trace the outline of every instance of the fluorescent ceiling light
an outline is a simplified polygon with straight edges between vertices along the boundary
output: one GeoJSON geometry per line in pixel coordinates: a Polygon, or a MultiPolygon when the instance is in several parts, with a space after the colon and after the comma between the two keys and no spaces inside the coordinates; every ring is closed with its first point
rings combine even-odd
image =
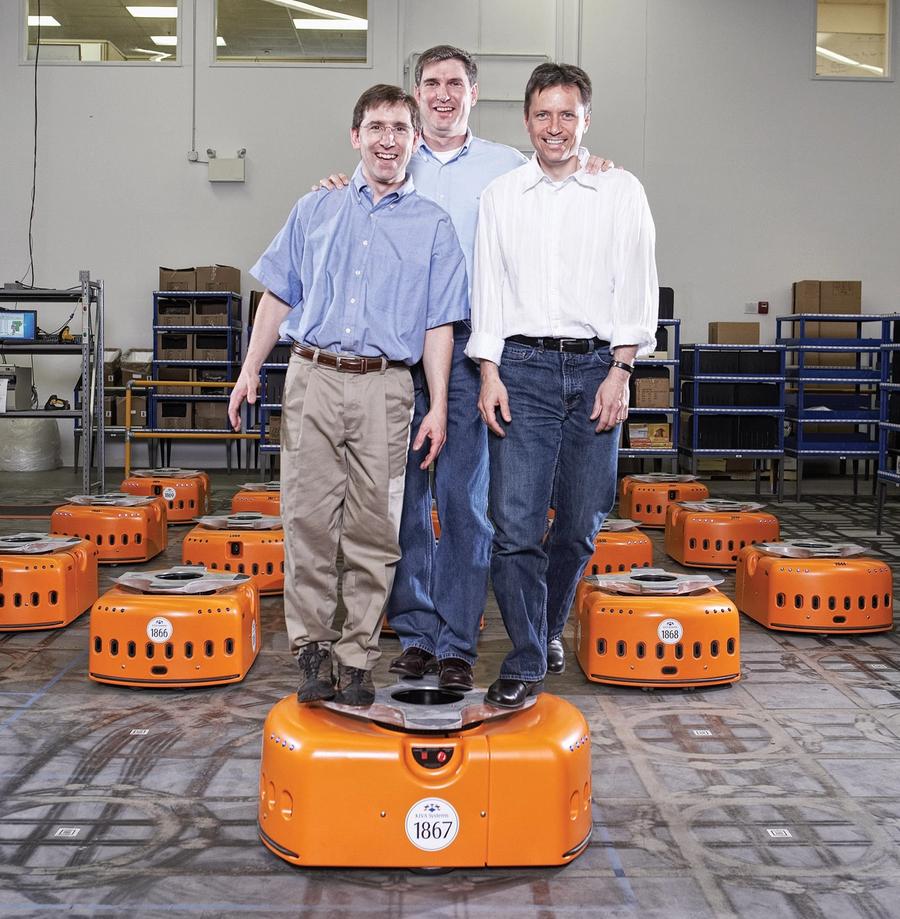
{"type": "Polygon", "coordinates": [[[298,30],[367,30],[367,20],[363,19],[293,19],[294,27],[298,30]]]}
{"type": "Polygon", "coordinates": [[[126,6],[127,11],[135,18],[177,18],[178,14],[178,10],[177,6],[126,6]]]}
{"type": "Polygon", "coordinates": [[[159,36],[151,36],[152,43],[162,46],[177,46],[177,36],[171,36],[161,35],[159,36]]]}
{"type": "Polygon", "coordinates": [[[297,0],[267,0],[265,1],[273,4],[290,8],[319,14],[337,19],[354,20],[358,20],[359,17],[320,7],[297,0]]]}
{"type": "Polygon", "coordinates": [[[45,15],[38,16],[36,15],[28,15],[28,26],[54,27],[58,27],[61,25],[53,16],[45,15]]]}
{"type": "Polygon", "coordinates": [[[884,69],[871,65],[867,65],[845,56],[829,50],[818,45],[816,48],[817,55],[832,61],[848,65],[872,72],[879,75],[884,75],[884,69]]]}
{"type": "Polygon", "coordinates": [[[226,47],[226,43],[223,37],[221,36],[217,36],[216,41],[216,45],[219,47],[226,47]]]}

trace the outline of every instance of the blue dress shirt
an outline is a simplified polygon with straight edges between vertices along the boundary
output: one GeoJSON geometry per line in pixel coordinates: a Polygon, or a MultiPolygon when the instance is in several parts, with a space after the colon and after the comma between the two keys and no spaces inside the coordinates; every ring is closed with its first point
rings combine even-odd
{"type": "Polygon", "coordinates": [[[280,336],[333,352],[400,361],[413,365],[422,358],[426,330],[467,317],[468,307],[465,259],[449,216],[431,201],[417,194],[410,177],[399,191],[386,195],[375,205],[360,164],[347,188],[309,193],[298,201],[280,232],[253,267],[250,273],[275,295],[293,308],[280,327],[280,336]]]}
{"type": "Polygon", "coordinates": [[[473,261],[480,196],[484,189],[496,178],[524,164],[527,160],[523,154],[511,147],[477,138],[468,132],[465,144],[453,159],[445,164],[438,159],[423,140],[411,159],[408,170],[414,181],[417,192],[435,202],[449,214],[465,255],[469,282],[474,278],[473,261]]]}

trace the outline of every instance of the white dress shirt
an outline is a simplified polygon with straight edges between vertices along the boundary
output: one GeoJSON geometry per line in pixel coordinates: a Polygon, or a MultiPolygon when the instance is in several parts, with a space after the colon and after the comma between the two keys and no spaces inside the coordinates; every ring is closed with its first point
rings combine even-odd
{"type": "Polygon", "coordinates": [[[580,170],[557,183],[544,174],[535,155],[528,163],[494,180],[481,195],[477,232],[472,293],[472,333],[465,351],[470,358],[500,363],[505,339],[515,335],[584,338],[598,337],[609,341],[612,348],[622,345],[637,345],[639,357],[653,351],[658,317],[658,283],[655,259],[655,229],[643,187],[633,175],[617,168],[592,176],[580,170]]]}

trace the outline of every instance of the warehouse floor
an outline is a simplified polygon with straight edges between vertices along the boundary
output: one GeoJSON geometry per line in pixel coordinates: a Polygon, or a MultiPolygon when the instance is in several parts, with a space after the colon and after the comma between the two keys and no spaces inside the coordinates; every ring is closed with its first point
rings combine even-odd
{"type": "MultiPolygon", "coordinates": [[[[693,692],[628,690],[587,683],[570,654],[566,674],[549,679],[547,688],[576,704],[590,721],[593,742],[594,832],[589,849],[567,868],[469,870],[426,876],[399,870],[305,870],[291,867],[265,850],[255,835],[261,726],[268,708],[296,687],[296,667],[287,652],[279,598],[264,599],[262,651],[245,682],[234,686],[180,691],[135,690],[95,684],[86,679],[88,616],[59,632],[0,634],[0,916],[116,916],[374,915],[563,917],[586,916],[689,919],[838,917],[846,919],[900,916],[900,644],[897,634],[831,638],[768,632],[745,618],[742,622],[743,680],[730,687],[693,692]]],[[[900,575],[900,502],[890,494],[882,537],[874,537],[872,495],[851,498],[848,479],[806,484],[806,500],[775,505],[784,536],[855,540],[874,548],[900,575]]],[[[80,491],[80,476],[66,471],[17,475],[0,488],[0,504],[49,502],[80,491]]],[[[508,642],[492,596],[475,677],[484,687],[493,679],[508,642]]],[[[214,509],[225,509],[247,474],[214,475],[214,509]]],[[[385,686],[396,642],[385,637],[375,682],[385,686]]],[[[46,528],[45,520],[0,519],[3,534],[46,528]]],[[[166,554],[149,568],[180,561],[180,540],[187,527],[175,527],[166,554]]],[[[752,483],[712,482],[712,495],[752,494],[752,483]]],[[[663,557],[660,531],[651,531],[658,563],[677,569],[663,557]]],[[[104,566],[103,586],[121,570],[104,566]]],[[[733,596],[733,574],[723,588],[733,596]]]]}

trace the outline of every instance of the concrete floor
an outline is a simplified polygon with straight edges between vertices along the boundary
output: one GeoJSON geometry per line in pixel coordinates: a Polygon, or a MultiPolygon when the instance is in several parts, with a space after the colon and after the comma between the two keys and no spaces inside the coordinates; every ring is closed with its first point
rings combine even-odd
{"type": "MultiPolygon", "coordinates": [[[[453,917],[485,916],[700,919],[793,917],[849,919],[900,916],[900,641],[895,633],[859,638],[774,634],[742,619],[743,680],[730,687],[700,691],[642,691],[587,683],[570,654],[567,672],[548,681],[548,689],[578,705],[590,723],[593,743],[594,831],[589,850],[566,868],[477,870],[427,876],[401,871],[295,869],[267,852],[256,837],[256,795],[262,721],[270,706],[296,687],[296,667],[287,652],[280,597],[263,601],[263,649],[244,683],[228,687],[175,691],[135,690],[95,684],[86,679],[88,616],[57,632],[0,634],[0,916],[138,916],[355,915],[453,917]],[[79,829],[74,839],[56,834],[66,827],[79,829]]],[[[870,546],[900,574],[900,505],[891,494],[881,537],[874,537],[872,496],[850,497],[846,478],[808,485],[805,501],[774,506],[786,537],[850,538],[870,546]]],[[[9,477],[0,486],[0,502],[53,500],[80,491],[80,478],[69,471],[9,477]]],[[[492,596],[475,677],[485,687],[494,677],[508,643],[492,596]]],[[[214,476],[216,509],[224,509],[247,474],[214,476]]],[[[375,682],[385,686],[396,642],[385,637],[375,682]]],[[[180,561],[181,527],[170,530],[172,546],[148,568],[180,561]]],[[[752,483],[712,482],[713,495],[752,494],[752,483]]],[[[2,519],[0,533],[39,529],[45,522],[2,519]]],[[[662,554],[661,533],[651,530],[658,563],[677,570],[662,554]]],[[[102,581],[106,586],[121,569],[103,566],[102,581]]],[[[733,574],[723,588],[733,596],[733,574]]]]}

